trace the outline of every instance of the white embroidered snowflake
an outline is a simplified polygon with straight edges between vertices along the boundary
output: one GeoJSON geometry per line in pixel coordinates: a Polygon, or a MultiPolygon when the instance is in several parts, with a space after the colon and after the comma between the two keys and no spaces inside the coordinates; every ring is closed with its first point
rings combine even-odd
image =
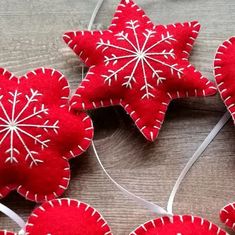
{"type": "MultiPolygon", "coordinates": [[[[58,120],[53,125],[49,125],[49,120],[47,120],[42,124],[35,124],[35,120],[41,123],[42,115],[48,115],[48,109],[42,104],[38,109],[36,106],[30,107],[32,104],[38,102],[37,96],[38,97],[42,95],[36,89],[35,91],[31,89],[30,91],[31,95],[24,95],[17,91],[13,92],[9,92],[10,98],[6,101],[11,104],[10,112],[2,102],[3,96],[4,95],[0,96],[0,108],[2,112],[2,116],[0,116],[0,145],[4,143],[9,142],[9,147],[5,152],[8,156],[5,162],[18,163],[17,157],[20,153],[19,147],[15,146],[15,141],[17,138],[26,152],[25,161],[30,160],[30,168],[34,165],[38,165],[38,163],[42,163],[43,161],[37,158],[38,152],[30,149],[29,146],[33,144],[26,142],[25,137],[30,138],[34,144],[41,146],[41,150],[48,146],[49,139],[43,139],[41,134],[35,136],[29,132],[30,129],[35,128],[39,128],[46,132],[48,132],[51,128],[56,134],[58,127],[58,120]],[[20,110],[17,111],[17,106],[22,100],[20,102],[20,97],[24,96],[26,100],[24,107],[20,110]]],[[[6,106],[9,107],[9,105],[6,106]]]]}
{"type": "Polygon", "coordinates": [[[141,45],[137,32],[137,28],[139,28],[138,20],[134,21],[130,21],[125,24],[127,24],[126,28],[132,30],[134,36],[134,40],[131,40],[128,34],[123,31],[117,34],[116,35],[118,40],[124,40],[130,45],[131,49],[116,45],[112,44],[108,39],[106,42],[102,39],[97,43],[97,48],[103,47],[102,51],[104,52],[110,48],[113,48],[119,50],[126,55],[121,56],[117,56],[113,53],[112,56],[105,56],[105,64],[108,65],[111,63],[114,65],[121,60],[126,59],[130,60],[125,64],[115,71],[108,69],[109,75],[102,75],[105,81],[110,85],[111,85],[113,79],[117,80],[119,73],[129,66],[133,67],[132,71],[129,75],[124,77],[124,81],[122,85],[128,88],[132,89],[133,83],[136,82],[135,75],[138,66],[141,66],[142,71],[143,75],[143,85],[140,90],[144,92],[142,98],[147,98],[154,97],[154,94],[150,91],[155,88],[149,83],[147,75],[146,68],[150,69],[152,73],[152,78],[150,79],[156,78],[157,85],[163,82],[166,78],[161,76],[162,71],[154,69],[150,62],[158,64],[160,64],[170,69],[171,75],[176,74],[180,79],[183,72],[183,68],[179,68],[177,63],[173,64],[169,64],[165,62],[162,58],[166,59],[171,58],[175,59],[175,54],[173,49],[164,50],[157,52],[156,48],[163,43],[171,44],[171,41],[177,41],[174,37],[167,32],[164,36],[164,34],[161,35],[161,39],[155,43],[149,46],[148,43],[150,38],[154,37],[155,31],[146,29],[143,33],[145,40],[143,44],[141,45]]]}

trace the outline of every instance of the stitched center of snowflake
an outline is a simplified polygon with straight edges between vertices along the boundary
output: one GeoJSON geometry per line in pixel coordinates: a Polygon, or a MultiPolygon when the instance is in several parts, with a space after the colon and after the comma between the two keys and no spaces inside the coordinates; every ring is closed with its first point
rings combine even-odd
{"type": "Polygon", "coordinates": [[[130,31],[133,37],[130,37],[129,33],[123,31],[115,35],[117,38],[117,40],[123,41],[127,43],[129,47],[125,47],[118,44],[118,45],[112,43],[108,40],[105,42],[102,38],[97,44],[97,48],[102,47],[102,51],[104,54],[106,50],[113,49],[121,52],[122,56],[118,56],[114,54],[105,57],[104,61],[106,66],[111,65],[109,64],[116,65],[119,61],[128,60],[124,65],[122,64],[117,70],[108,69],[108,75],[104,74],[102,76],[109,86],[111,85],[113,79],[117,81],[119,73],[128,68],[132,67],[130,74],[124,77],[124,81],[122,84],[124,87],[132,89],[134,83],[136,83],[136,72],[138,67],[140,67],[142,71],[142,77],[143,85],[140,89],[144,94],[141,99],[155,97],[153,93],[154,87],[150,84],[153,82],[149,80],[154,78],[156,81],[156,85],[158,85],[167,79],[163,75],[163,71],[159,69],[159,65],[169,69],[172,75],[176,75],[179,79],[183,73],[183,68],[180,68],[177,63],[172,62],[175,58],[175,53],[173,48],[167,49],[159,49],[159,46],[163,46],[163,43],[172,44],[170,43],[177,40],[168,32],[165,34],[161,34],[161,38],[157,41],[150,45],[150,39],[155,37],[156,31],[147,29],[143,32],[137,34],[137,30],[140,26],[138,20],[132,22],[132,20],[126,23],[126,29],[130,31]],[[152,75],[149,79],[147,70],[150,70],[152,75]],[[144,40],[141,44],[140,35],[141,33],[141,39],[144,35],[144,40]]]}
{"type": "Polygon", "coordinates": [[[17,128],[17,123],[13,122],[10,122],[8,126],[11,131],[18,129],[17,128]]]}
{"type": "Polygon", "coordinates": [[[144,59],[146,55],[145,54],[144,52],[139,51],[136,53],[138,58],[142,60],[144,59]]]}
{"type": "Polygon", "coordinates": [[[18,163],[18,159],[21,154],[22,149],[26,155],[24,157],[25,161],[30,161],[30,167],[37,164],[44,162],[36,157],[39,155],[38,151],[32,150],[32,145],[39,145],[41,150],[47,147],[51,139],[43,139],[43,132],[48,132],[50,129],[57,133],[58,125],[58,120],[51,125],[49,124],[49,120],[43,121],[44,115],[48,115],[48,110],[43,104],[40,106],[36,105],[38,102],[38,97],[43,95],[36,90],[30,89],[30,95],[25,95],[17,91],[13,92],[9,92],[10,98],[6,100],[7,104],[3,102],[3,96],[0,97],[0,109],[2,114],[0,116],[0,145],[8,146],[6,149],[5,153],[7,156],[5,162],[14,163],[18,163]],[[21,109],[18,109],[17,106],[21,102],[25,103],[21,109]],[[35,130],[36,135],[32,134],[35,130]],[[38,135],[38,129],[40,133],[38,135]]]}

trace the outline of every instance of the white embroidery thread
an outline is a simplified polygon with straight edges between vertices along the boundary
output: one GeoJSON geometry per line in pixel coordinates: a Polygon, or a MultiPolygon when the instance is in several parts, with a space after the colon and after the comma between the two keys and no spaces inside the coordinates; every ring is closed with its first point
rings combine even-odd
{"type": "Polygon", "coordinates": [[[167,49],[161,50],[156,52],[156,47],[162,43],[166,43],[171,44],[171,42],[176,40],[169,32],[161,35],[161,39],[152,45],[148,45],[149,40],[157,33],[155,30],[146,29],[143,35],[145,39],[142,46],[136,30],[140,27],[138,20],[134,21],[132,20],[127,23],[126,29],[131,30],[134,36],[134,39],[131,39],[127,33],[123,31],[115,35],[117,38],[117,40],[121,40],[126,42],[132,49],[126,48],[118,45],[112,44],[109,39],[105,42],[102,38],[97,44],[97,49],[101,47],[103,52],[111,48],[121,51],[127,54],[122,56],[116,56],[114,53],[110,56],[106,56],[104,61],[106,66],[110,64],[115,65],[121,60],[125,59],[129,59],[129,61],[115,71],[108,69],[109,75],[102,75],[104,81],[108,83],[109,87],[111,84],[113,79],[117,81],[119,73],[132,64],[134,66],[130,75],[124,77],[124,81],[122,84],[124,87],[132,89],[133,83],[137,82],[136,81],[135,76],[138,66],[141,66],[142,71],[143,75],[143,80],[144,84],[140,90],[145,92],[141,99],[155,97],[152,91],[155,88],[149,83],[147,75],[146,68],[150,69],[152,73],[152,79],[155,78],[157,79],[157,85],[163,82],[167,78],[161,76],[162,70],[158,70],[154,69],[150,62],[160,64],[165,67],[169,68],[172,75],[176,74],[179,79],[183,73],[183,68],[179,68],[177,63],[171,64],[166,62],[161,58],[168,59],[170,58],[175,59],[174,49],[167,49]],[[155,48],[153,52],[151,50],[155,48]]]}
{"type": "Polygon", "coordinates": [[[22,109],[16,114],[17,103],[22,102],[19,98],[23,96],[23,94],[17,91],[13,92],[8,92],[11,98],[7,100],[13,107],[9,113],[6,108],[2,102],[3,94],[0,98],[0,110],[2,111],[2,115],[0,118],[0,133],[2,136],[0,139],[0,145],[4,143],[9,138],[10,143],[8,148],[5,153],[10,155],[5,160],[6,163],[18,163],[18,160],[16,156],[21,153],[15,145],[15,138],[18,138],[26,152],[25,161],[31,160],[30,167],[37,164],[44,162],[37,158],[38,152],[30,149],[24,138],[26,136],[34,141],[35,145],[40,145],[42,150],[48,146],[48,142],[50,142],[50,139],[42,139],[42,135],[40,134],[36,136],[33,135],[26,129],[31,128],[39,128],[47,132],[52,129],[56,134],[59,127],[58,124],[58,120],[51,125],[49,124],[49,120],[47,120],[42,124],[35,124],[35,118],[42,119],[42,114],[48,115],[48,109],[42,104],[40,108],[35,107],[28,109],[32,103],[38,102],[38,97],[43,95],[39,91],[30,89],[30,95],[25,95],[26,103],[22,109]],[[31,114],[25,116],[25,113],[30,110],[31,114]],[[34,118],[34,122],[30,122],[32,118],[34,118]]]}

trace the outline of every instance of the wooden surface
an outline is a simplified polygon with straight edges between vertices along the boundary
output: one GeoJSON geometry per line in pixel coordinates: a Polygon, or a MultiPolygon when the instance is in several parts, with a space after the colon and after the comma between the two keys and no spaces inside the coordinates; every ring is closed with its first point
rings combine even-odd
{"type": "MultiPolygon", "coordinates": [[[[99,110],[92,112],[96,133],[95,142],[104,165],[113,177],[120,183],[138,195],[161,205],[165,206],[170,192],[178,175],[190,157],[225,111],[223,104],[218,95],[210,98],[177,100],[171,104],[158,140],[154,143],[148,143],[137,130],[128,116],[118,107],[99,110]]],[[[81,79],[78,59],[72,52],[67,50],[61,38],[64,31],[86,28],[91,14],[97,0],[84,1],[80,0],[20,0],[0,0],[0,64],[18,75],[22,75],[27,71],[40,66],[50,66],[63,72],[69,79],[74,90],[81,79]]],[[[178,193],[174,207],[175,213],[188,213],[202,216],[220,225],[218,214],[221,207],[235,199],[235,133],[232,121],[230,121],[209,147],[188,175],[178,193]]],[[[138,4],[145,9],[147,13],[155,23],[168,23],[180,21],[199,20],[202,25],[201,31],[191,56],[191,62],[209,78],[213,81],[213,58],[217,47],[222,41],[235,34],[235,2],[231,0],[224,1],[216,0],[136,0],[138,4]]],[[[105,176],[97,163],[91,150],[79,158],[71,161],[72,177],[69,189],[64,196],[79,199],[92,205],[101,212],[111,227],[114,235],[127,235],[137,226],[156,217],[123,196],[111,182],[105,176]]],[[[9,197],[2,201],[26,219],[36,204],[27,201],[13,192],[9,197]]],[[[108,26],[119,0],[106,0],[96,20],[95,28],[104,28],[108,26]]],[[[0,228],[17,230],[17,226],[4,216],[0,214],[0,228]]]]}

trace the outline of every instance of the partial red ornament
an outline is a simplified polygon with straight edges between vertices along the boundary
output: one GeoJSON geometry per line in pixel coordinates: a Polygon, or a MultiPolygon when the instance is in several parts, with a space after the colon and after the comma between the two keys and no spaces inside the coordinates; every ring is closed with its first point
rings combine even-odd
{"type": "Polygon", "coordinates": [[[235,231],[235,203],[231,203],[227,205],[222,209],[221,208],[220,214],[220,218],[223,223],[227,225],[227,226],[235,231]]]}
{"type": "MultiPolygon", "coordinates": [[[[102,216],[97,210],[85,203],[72,199],[65,198],[61,199],[57,199],[46,202],[32,212],[27,222],[25,230],[25,234],[30,235],[95,235],[112,235],[111,231],[107,223],[102,216]]],[[[8,231],[1,231],[0,235],[16,235],[16,233],[6,232],[8,231]]]]}
{"type": "Polygon", "coordinates": [[[93,137],[93,127],[92,122],[88,115],[82,112],[78,113],[70,110],[69,101],[70,90],[69,85],[66,79],[60,72],[53,69],[41,68],[28,73],[25,76],[17,78],[9,72],[0,67],[0,151],[1,155],[0,160],[0,197],[4,199],[12,190],[16,190],[27,199],[38,202],[52,199],[58,197],[67,189],[70,179],[70,170],[69,159],[83,153],[89,146],[93,137]]]}
{"type": "Polygon", "coordinates": [[[147,139],[152,141],[156,139],[165,117],[165,114],[169,104],[173,99],[187,97],[197,97],[213,95],[216,93],[216,87],[198,71],[190,63],[188,58],[200,28],[200,24],[196,21],[166,25],[154,25],[142,9],[131,0],[122,0],[117,9],[111,24],[107,30],[99,31],[83,31],[67,32],[63,37],[65,41],[89,68],[89,71],[78,88],[71,102],[72,108],[76,110],[86,110],[114,105],[121,105],[131,117],[141,132],[147,139]]]}
{"type": "MultiPolygon", "coordinates": [[[[230,113],[235,123],[235,82],[234,78],[235,74],[235,69],[234,65],[235,61],[235,37],[232,37],[222,43],[217,50],[216,55],[214,61],[214,72],[217,85],[220,95],[227,109],[230,113]]],[[[235,203],[231,203],[226,206],[221,210],[220,215],[221,221],[231,228],[235,231],[235,203]]]]}
{"type": "Polygon", "coordinates": [[[235,61],[235,37],[231,37],[231,38],[227,40],[221,45],[219,47],[216,54],[214,62],[214,71],[215,77],[220,94],[223,101],[231,115],[234,121],[235,121],[235,78],[234,80],[235,73],[235,69],[234,65],[235,61]]]}
{"type": "Polygon", "coordinates": [[[178,216],[180,215],[176,215],[171,218],[167,217],[158,218],[154,220],[148,222],[140,226],[129,235],[228,235],[228,234],[216,225],[200,217],[195,217],[190,215],[186,215],[178,216]]]}
{"type": "Polygon", "coordinates": [[[5,229],[4,231],[0,231],[0,235],[18,235],[15,233],[6,231],[5,229]]]}

